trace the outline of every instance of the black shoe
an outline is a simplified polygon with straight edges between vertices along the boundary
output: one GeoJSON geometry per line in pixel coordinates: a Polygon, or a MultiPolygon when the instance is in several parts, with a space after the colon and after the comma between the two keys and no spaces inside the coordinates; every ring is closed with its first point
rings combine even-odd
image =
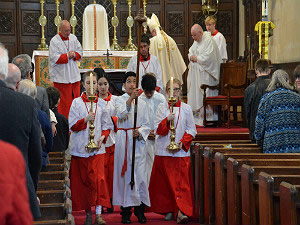
{"type": "Polygon", "coordinates": [[[113,213],[114,211],[113,205],[111,208],[107,208],[107,213],[113,213]]]}
{"type": "Polygon", "coordinates": [[[130,219],[126,218],[122,218],[121,222],[124,224],[131,224],[132,223],[130,219]]]}
{"type": "Polygon", "coordinates": [[[138,218],[138,222],[142,224],[146,223],[147,221],[146,217],[144,215],[145,206],[143,203],[139,206],[134,207],[134,215],[138,218]]]}
{"type": "Polygon", "coordinates": [[[138,215],[140,216],[135,215],[137,216],[138,220],[139,223],[144,224],[148,221],[147,220],[145,216],[143,215],[138,215]]]}

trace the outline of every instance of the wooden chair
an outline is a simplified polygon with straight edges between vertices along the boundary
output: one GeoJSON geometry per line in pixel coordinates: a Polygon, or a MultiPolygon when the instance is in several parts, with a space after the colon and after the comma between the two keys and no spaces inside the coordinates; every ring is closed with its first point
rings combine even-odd
{"type": "Polygon", "coordinates": [[[237,120],[237,106],[241,106],[242,110],[241,110],[243,121],[244,123],[244,114],[243,110],[244,98],[244,91],[247,86],[247,63],[241,62],[232,62],[230,63],[222,63],[220,73],[220,80],[219,85],[214,86],[210,86],[205,84],[201,85],[201,87],[204,91],[203,101],[204,113],[204,126],[207,127],[206,111],[207,105],[218,106],[218,123],[220,127],[222,123],[221,110],[223,105],[227,107],[227,118],[228,128],[230,128],[230,107],[233,106],[234,112],[234,119],[237,120]],[[219,89],[219,96],[207,97],[206,94],[206,88],[214,89],[212,90],[219,89]]]}

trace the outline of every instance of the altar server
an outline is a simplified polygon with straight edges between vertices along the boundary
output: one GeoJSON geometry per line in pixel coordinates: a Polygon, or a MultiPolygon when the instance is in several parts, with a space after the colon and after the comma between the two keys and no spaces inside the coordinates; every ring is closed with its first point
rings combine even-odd
{"type": "Polygon", "coordinates": [[[137,125],[136,129],[133,129],[134,123],[134,105],[135,100],[139,95],[139,91],[136,87],[136,74],[132,72],[127,72],[123,78],[123,86],[127,92],[116,99],[116,110],[118,121],[118,131],[116,136],[114,170],[113,204],[121,206],[122,223],[128,224],[131,223],[131,209],[134,205],[134,213],[137,217],[140,223],[145,223],[146,219],[144,215],[144,211],[145,205],[150,206],[150,202],[147,181],[147,169],[145,143],[150,132],[150,128],[148,111],[146,103],[141,99],[138,100],[137,113],[137,125]],[[130,186],[131,176],[132,154],[133,137],[136,137],[134,181],[135,183],[132,191],[130,186]]]}
{"type": "Polygon", "coordinates": [[[168,97],[172,96],[171,92],[173,92],[177,101],[174,107],[173,114],[170,110],[170,105],[166,102],[159,105],[157,110],[154,124],[156,133],[157,134],[155,144],[156,148],[156,152],[150,181],[149,190],[151,202],[151,206],[150,210],[159,213],[165,214],[165,220],[171,220],[177,216],[177,223],[188,223],[188,217],[193,215],[192,180],[191,175],[190,148],[192,141],[196,134],[196,129],[195,124],[192,118],[193,114],[190,106],[180,101],[181,89],[181,82],[175,78],[173,86],[169,81],[167,84],[166,89],[168,97]],[[174,121],[176,132],[175,142],[179,147],[179,151],[172,151],[167,148],[170,143],[170,121],[174,121]]]}
{"type": "Polygon", "coordinates": [[[58,107],[58,112],[62,114],[68,118],[69,112],[70,107],[74,98],[80,97],[80,80],[81,78],[77,62],[81,59],[83,54],[81,45],[76,36],[71,33],[71,28],[70,23],[66,20],[62,20],[60,27],[60,32],[52,38],[50,42],[49,53],[49,70],[50,80],[59,91],[61,95],[61,101],[58,107]]]}
{"type": "Polygon", "coordinates": [[[111,207],[108,189],[104,171],[105,159],[105,148],[104,144],[109,134],[109,130],[112,129],[112,124],[110,121],[110,117],[105,109],[105,105],[102,101],[94,100],[93,108],[93,112],[90,111],[91,107],[91,103],[88,97],[91,93],[95,95],[97,85],[96,74],[93,72],[86,72],[83,77],[84,85],[86,91],[79,97],[73,100],[70,110],[69,119],[69,127],[71,132],[70,141],[71,166],[70,167],[71,195],[73,211],[85,210],[87,215],[85,224],[92,224],[91,207],[96,205],[96,217],[95,224],[106,224],[101,215],[102,211],[102,206],[111,207]],[[89,153],[84,149],[89,142],[89,126],[91,120],[94,120],[94,124],[95,128],[94,133],[94,140],[98,145],[99,149],[89,153]],[[90,73],[94,73],[92,77],[90,77],[90,73]]]}

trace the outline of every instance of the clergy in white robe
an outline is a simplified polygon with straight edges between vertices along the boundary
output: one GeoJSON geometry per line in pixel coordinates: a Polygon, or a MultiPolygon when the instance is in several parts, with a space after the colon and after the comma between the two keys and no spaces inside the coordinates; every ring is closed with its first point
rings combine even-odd
{"type": "Polygon", "coordinates": [[[147,74],[143,76],[142,80],[142,84],[143,92],[140,96],[140,99],[144,100],[148,106],[149,114],[150,126],[152,135],[149,135],[147,140],[146,141],[145,150],[146,148],[147,154],[147,160],[146,158],[147,166],[147,181],[148,185],[149,185],[151,173],[155,155],[155,140],[154,121],[157,109],[159,104],[166,102],[166,100],[165,96],[159,93],[155,90],[156,84],[156,79],[151,74],[147,74]]]}
{"type": "Polygon", "coordinates": [[[162,75],[163,83],[164,87],[171,76],[181,81],[182,83],[182,76],[186,69],[187,68],[184,61],[182,56],[177,46],[176,42],[161,29],[159,21],[156,15],[152,14],[151,20],[148,19],[147,23],[153,38],[150,39],[150,51],[149,49],[150,54],[155,55],[158,59],[161,65],[162,71],[162,75]]]}
{"type": "MultiPolygon", "coordinates": [[[[134,179],[135,184],[132,191],[130,186],[131,176],[132,155],[133,139],[134,113],[134,104],[135,100],[134,99],[128,107],[127,102],[131,97],[126,93],[117,98],[115,105],[118,120],[117,123],[118,130],[116,136],[114,163],[114,168],[113,205],[118,205],[125,208],[135,206],[139,206],[143,204],[150,206],[150,201],[147,182],[147,169],[145,145],[147,139],[150,132],[150,125],[148,111],[146,103],[141,99],[138,100],[137,115],[137,127],[139,135],[136,139],[135,156],[134,179]]],[[[129,72],[124,75],[130,74],[134,74],[134,81],[130,75],[126,80],[123,80],[123,85],[128,85],[127,89],[126,86],[125,87],[126,92],[137,90],[137,97],[138,95],[138,91],[135,87],[135,73],[129,72]]],[[[122,215],[122,220],[131,220],[126,215],[122,215]]]]}
{"type": "MultiPolygon", "coordinates": [[[[187,82],[188,99],[187,103],[192,107],[194,114],[195,123],[200,126],[203,126],[203,119],[204,115],[203,104],[203,89],[200,88],[202,84],[205,84],[213,86],[219,83],[221,59],[218,48],[215,42],[212,38],[210,32],[204,32],[199,24],[194,24],[191,30],[191,34],[194,40],[194,44],[190,47],[188,57],[190,61],[187,82]]],[[[211,106],[207,106],[207,121],[214,121],[218,119],[217,112],[211,106]]],[[[213,90],[207,89],[206,96],[218,96],[218,90],[213,90]]]]}
{"type": "Polygon", "coordinates": [[[222,33],[221,33],[215,28],[216,24],[216,20],[214,17],[210,16],[209,16],[205,19],[205,23],[207,31],[210,32],[218,47],[220,52],[221,57],[223,61],[224,62],[228,61],[226,60],[228,59],[226,46],[227,46],[225,38],[222,33]]]}
{"type": "MultiPolygon", "coordinates": [[[[156,90],[161,93],[164,93],[164,85],[162,79],[162,71],[160,63],[158,59],[155,55],[150,55],[149,53],[150,41],[148,35],[144,34],[143,34],[141,38],[141,45],[140,50],[141,56],[140,60],[139,73],[140,77],[141,77],[147,73],[152,73],[155,75],[157,83],[157,88],[156,90]]],[[[131,71],[136,73],[137,71],[137,54],[130,59],[126,72],[127,72],[131,71]]],[[[139,84],[138,88],[141,89],[141,80],[143,79],[139,79],[139,84]]]]}
{"type": "MultiPolygon", "coordinates": [[[[181,93],[181,83],[176,78],[174,81],[174,96],[177,100],[172,113],[168,102],[161,103],[158,107],[154,122],[155,129],[157,134],[155,144],[156,148],[156,152],[150,181],[149,190],[151,201],[151,206],[150,210],[158,213],[167,214],[172,213],[174,218],[178,213],[177,223],[186,223],[188,219],[187,216],[193,216],[193,191],[192,186],[190,156],[190,145],[197,132],[193,118],[192,110],[190,106],[180,101],[179,97],[181,93]],[[170,121],[173,120],[176,131],[175,142],[179,147],[179,151],[173,152],[168,150],[168,146],[170,143],[170,121]]],[[[170,85],[168,82],[167,87],[167,93],[170,97],[170,85]]],[[[165,219],[169,221],[172,217],[166,216],[165,219]]]]}
{"type": "Polygon", "coordinates": [[[107,17],[107,14],[105,9],[102,5],[98,4],[90,4],[85,8],[83,16],[83,26],[82,41],[83,49],[86,50],[105,50],[110,49],[109,36],[107,17]]]}
{"type": "Polygon", "coordinates": [[[83,54],[81,45],[76,36],[70,33],[71,31],[71,27],[69,21],[63,20],[60,26],[60,33],[56,35],[52,38],[50,42],[49,53],[49,69],[50,81],[54,83],[54,87],[58,89],[61,95],[60,102],[58,109],[59,112],[68,118],[69,114],[69,110],[71,106],[73,99],[80,96],[80,82],[81,78],[79,70],[77,61],[81,60],[82,54],[83,54]]]}

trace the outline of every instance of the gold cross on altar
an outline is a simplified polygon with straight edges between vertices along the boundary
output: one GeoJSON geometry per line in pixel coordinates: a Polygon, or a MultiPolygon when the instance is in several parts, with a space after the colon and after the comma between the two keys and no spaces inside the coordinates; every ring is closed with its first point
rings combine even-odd
{"type": "Polygon", "coordinates": [[[109,60],[109,56],[114,54],[108,52],[110,51],[107,49],[107,53],[105,54],[106,53],[102,54],[107,57],[106,63],[106,67],[109,68],[110,63],[109,60]]]}

